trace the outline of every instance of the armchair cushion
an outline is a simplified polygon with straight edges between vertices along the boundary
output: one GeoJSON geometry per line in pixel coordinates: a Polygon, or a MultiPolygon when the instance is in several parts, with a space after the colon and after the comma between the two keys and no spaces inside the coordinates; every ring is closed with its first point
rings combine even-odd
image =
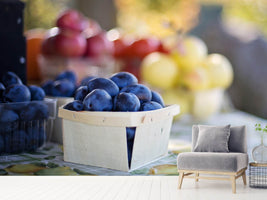
{"type": "Polygon", "coordinates": [[[195,147],[193,149],[194,152],[229,152],[228,146],[228,142],[230,135],[230,125],[224,126],[214,126],[198,125],[199,130],[198,137],[195,147]]]}
{"type": "Polygon", "coordinates": [[[177,162],[177,166],[179,170],[183,169],[187,170],[210,171],[231,172],[237,172],[242,169],[247,167],[248,161],[248,155],[245,153],[238,153],[234,152],[226,153],[221,153],[199,152],[185,152],[187,153],[182,153],[178,155],[177,162]]]}

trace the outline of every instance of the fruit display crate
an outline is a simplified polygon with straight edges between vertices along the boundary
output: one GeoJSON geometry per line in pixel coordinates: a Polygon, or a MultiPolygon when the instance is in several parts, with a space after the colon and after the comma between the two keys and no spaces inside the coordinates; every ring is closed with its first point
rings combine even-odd
{"type": "Polygon", "coordinates": [[[42,101],[31,101],[27,102],[7,103],[1,103],[0,106],[0,156],[4,155],[20,153],[25,152],[32,152],[43,146],[51,134],[53,126],[53,121],[56,116],[56,100],[46,98],[42,101]]]}
{"type": "Polygon", "coordinates": [[[61,107],[59,110],[58,116],[63,118],[63,135],[64,161],[88,165],[113,169],[123,171],[130,171],[136,169],[160,158],[166,155],[168,151],[168,144],[173,118],[176,115],[180,113],[180,107],[177,105],[172,105],[161,109],[152,111],[136,112],[97,112],[83,111],[79,112],[66,110],[61,107]],[[128,164],[127,148],[126,127],[136,127],[134,142],[131,160],[131,165],[128,164]]]}

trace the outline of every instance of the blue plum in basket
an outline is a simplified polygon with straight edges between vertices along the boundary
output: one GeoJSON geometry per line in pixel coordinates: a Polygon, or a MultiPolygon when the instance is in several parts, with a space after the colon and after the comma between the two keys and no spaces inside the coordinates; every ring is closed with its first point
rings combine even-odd
{"type": "Polygon", "coordinates": [[[21,109],[20,113],[19,114],[21,120],[24,121],[29,121],[41,119],[47,119],[49,115],[49,111],[48,107],[45,103],[40,101],[41,102],[32,101],[34,102],[30,102],[25,108],[21,109]]]}
{"type": "Polygon", "coordinates": [[[128,160],[129,168],[131,164],[132,155],[133,145],[134,141],[132,140],[128,140],[127,142],[127,146],[128,160]]]}
{"type": "Polygon", "coordinates": [[[162,107],[159,103],[152,101],[148,102],[146,102],[141,105],[140,111],[148,111],[155,110],[163,108],[162,107]]]}
{"type": "Polygon", "coordinates": [[[36,113],[37,112],[36,108],[30,105],[27,106],[22,109],[21,110],[19,113],[20,120],[25,121],[31,121],[35,119],[36,113]]]}
{"type": "Polygon", "coordinates": [[[136,95],[131,93],[128,93],[122,92],[118,94],[115,99],[114,110],[117,111],[138,111],[140,108],[140,102],[136,95]]]}
{"type": "Polygon", "coordinates": [[[110,77],[110,78],[120,89],[124,87],[129,85],[136,84],[138,83],[138,79],[132,74],[128,72],[119,72],[115,74],[110,77]]]}
{"type": "Polygon", "coordinates": [[[65,71],[63,72],[57,76],[55,80],[61,80],[65,79],[70,81],[74,83],[75,85],[77,81],[77,77],[76,74],[72,71],[65,71]]]}
{"type": "Polygon", "coordinates": [[[59,80],[54,82],[53,85],[51,93],[52,91],[52,96],[63,97],[69,97],[73,96],[74,92],[76,88],[75,84],[72,82],[68,80],[64,79],[63,80],[59,80]]]}
{"type": "Polygon", "coordinates": [[[46,81],[46,82],[41,85],[43,86],[41,86],[44,91],[46,95],[51,96],[52,94],[53,83],[55,83],[51,80],[50,80],[46,81]]]}
{"type": "Polygon", "coordinates": [[[133,140],[135,136],[136,127],[126,127],[127,141],[129,140],[133,140]]]}
{"type": "Polygon", "coordinates": [[[111,96],[104,90],[102,89],[95,89],[86,96],[83,101],[84,109],[90,111],[111,111],[113,107],[113,104],[111,96]]]}
{"type": "Polygon", "coordinates": [[[119,93],[119,89],[118,87],[112,80],[104,78],[96,78],[89,81],[87,86],[88,86],[89,91],[93,91],[95,89],[102,89],[106,91],[111,97],[115,96],[119,93]]]}
{"type": "Polygon", "coordinates": [[[14,84],[12,85],[7,87],[3,94],[3,98],[5,102],[21,102],[30,101],[31,99],[31,95],[30,91],[27,86],[20,84],[14,84]]]}
{"type": "Polygon", "coordinates": [[[14,130],[17,129],[18,125],[18,122],[17,122],[19,118],[18,114],[12,110],[5,109],[1,109],[0,112],[0,132],[9,132],[14,130]]]}
{"type": "Polygon", "coordinates": [[[152,91],[152,97],[151,101],[157,102],[158,103],[163,107],[164,107],[164,103],[163,99],[160,94],[154,91],[152,91]]]}
{"type": "Polygon", "coordinates": [[[75,92],[74,99],[76,100],[83,101],[84,97],[89,93],[88,87],[86,86],[80,86],[75,92]]]}
{"type": "Polygon", "coordinates": [[[36,102],[30,102],[29,106],[31,106],[35,108],[36,112],[35,119],[40,120],[47,119],[49,116],[49,109],[47,104],[43,102],[39,102],[35,101],[36,102]]]}
{"type": "Polygon", "coordinates": [[[44,99],[45,95],[45,94],[44,90],[40,87],[33,85],[32,85],[28,87],[30,91],[31,95],[31,99],[32,101],[37,100],[43,101],[42,100],[44,99]]]}
{"type": "Polygon", "coordinates": [[[133,84],[135,85],[130,85],[125,87],[121,89],[121,92],[132,93],[136,95],[142,103],[143,100],[144,101],[150,101],[152,97],[152,94],[150,89],[144,85],[140,84],[133,84]]]}
{"type": "Polygon", "coordinates": [[[82,86],[87,86],[89,81],[95,78],[98,78],[95,76],[89,76],[84,78],[83,78],[80,84],[82,86]]]}
{"type": "Polygon", "coordinates": [[[10,86],[14,84],[22,84],[22,83],[21,79],[14,73],[12,72],[8,72],[4,74],[2,78],[2,82],[6,88],[7,87],[10,86]]]}
{"type": "Polygon", "coordinates": [[[74,100],[74,101],[67,104],[63,107],[65,109],[75,111],[82,111],[84,107],[83,102],[78,100],[74,100]]]}

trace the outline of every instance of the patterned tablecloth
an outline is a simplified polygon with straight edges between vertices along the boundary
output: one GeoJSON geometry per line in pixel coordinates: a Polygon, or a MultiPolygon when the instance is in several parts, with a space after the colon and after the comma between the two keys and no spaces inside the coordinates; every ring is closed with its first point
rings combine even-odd
{"type": "Polygon", "coordinates": [[[47,143],[46,146],[36,152],[5,156],[0,156],[0,175],[113,175],[117,176],[132,175],[177,175],[176,164],[176,158],[178,153],[185,151],[190,151],[191,139],[191,128],[193,124],[207,124],[220,125],[231,124],[232,126],[237,125],[247,125],[248,141],[248,152],[251,161],[251,149],[260,142],[260,137],[254,132],[254,125],[257,123],[267,124],[267,120],[262,119],[246,113],[238,111],[233,111],[235,112],[219,114],[204,122],[194,121],[188,115],[173,123],[169,145],[169,152],[167,156],[138,169],[130,172],[125,172],[103,168],[71,163],[63,161],[63,156],[62,145],[51,143],[47,143]]]}

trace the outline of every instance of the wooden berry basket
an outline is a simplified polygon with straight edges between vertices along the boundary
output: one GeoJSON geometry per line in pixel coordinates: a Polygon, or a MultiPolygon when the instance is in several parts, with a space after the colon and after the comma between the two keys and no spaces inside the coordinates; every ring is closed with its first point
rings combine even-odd
{"type": "Polygon", "coordinates": [[[170,132],[172,124],[173,116],[177,115],[180,111],[180,107],[177,105],[171,105],[159,110],[139,112],[91,112],[87,111],[77,112],[59,108],[58,116],[63,118],[63,136],[64,158],[65,161],[89,165],[114,169],[124,171],[131,171],[166,155],[168,151],[168,144],[170,132]],[[126,127],[136,127],[136,131],[134,140],[134,144],[132,154],[131,167],[128,166],[127,150],[126,127]]]}

